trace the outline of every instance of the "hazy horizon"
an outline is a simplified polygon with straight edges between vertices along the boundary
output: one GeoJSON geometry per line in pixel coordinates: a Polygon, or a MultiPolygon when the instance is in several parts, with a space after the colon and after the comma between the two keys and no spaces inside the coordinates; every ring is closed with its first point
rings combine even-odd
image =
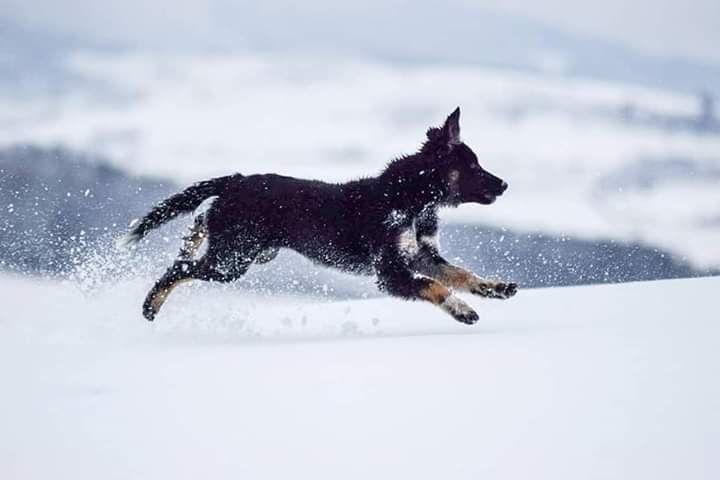
{"type": "MultiPolygon", "coordinates": [[[[21,24],[72,33],[91,41],[117,42],[134,46],[155,47],[173,45],[212,43],[224,36],[237,34],[232,25],[247,15],[266,19],[271,24],[278,15],[295,9],[295,4],[286,0],[275,0],[271,2],[231,2],[224,0],[169,2],[162,1],[149,3],[131,0],[121,3],[99,3],[86,0],[5,0],[0,6],[0,15],[21,24]]],[[[681,3],[659,0],[641,0],[630,3],[612,0],[600,4],[587,2],[581,3],[564,0],[549,0],[541,4],[527,0],[456,0],[444,5],[449,11],[442,14],[452,15],[451,9],[481,9],[539,23],[554,30],[597,38],[654,56],[676,57],[716,64],[720,63],[720,51],[715,47],[720,41],[720,3],[709,0],[697,0],[681,3]]],[[[351,21],[358,16],[371,20],[386,21],[413,10],[429,7],[429,2],[409,2],[405,0],[372,1],[361,4],[338,4],[324,0],[303,3],[302,13],[315,15],[333,22],[351,21]]]]}

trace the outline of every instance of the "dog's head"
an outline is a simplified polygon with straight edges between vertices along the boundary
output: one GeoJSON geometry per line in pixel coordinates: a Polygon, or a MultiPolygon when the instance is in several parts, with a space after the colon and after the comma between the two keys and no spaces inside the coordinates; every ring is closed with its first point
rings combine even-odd
{"type": "Polygon", "coordinates": [[[458,205],[464,203],[492,204],[508,187],[506,182],[482,168],[475,153],[464,143],[460,139],[460,128],[459,124],[460,112],[459,106],[455,111],[450,114],[443,125],[438,128],[430,128],[427,132],[427,142],[423,145],[422,152],[425,156],[429,155],[436,169],[448,187],[442,190],[444,194],[443,203],[450,205],[458,205]]]}

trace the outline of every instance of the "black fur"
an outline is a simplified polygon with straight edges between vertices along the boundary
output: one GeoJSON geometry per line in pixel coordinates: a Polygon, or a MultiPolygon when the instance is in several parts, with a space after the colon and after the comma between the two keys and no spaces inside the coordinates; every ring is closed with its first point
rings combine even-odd
{"type": "MultiPolygon", "coordinates": [[[[392,161],[379,176],[338,184],[271,174],[245,176],[238,174],[200,182],[162,202],[138,223],[130,233],[130,241],[140,239],[153,229],[183,213],[189,213],[207,198],[217,197],[206,213],[205,226],[208,243],[207,253],[198,260],[179,259],[149,293],[144,310],[145,316],[152,321],[159,308],[151,305],[162,290],[168,293],[179,280],[194,279],[227,282],[235,280],[244,274],[252,263],[272,259],[279,248],[290,248],[320,264],[355,273],[377,274],[379,287],[391,294],[409,299],[422,298],[445,305],[448,295],[433,279],[451,275],[471,274],[451,266],[439,253],[431,240],[438,232],[437,209],[469,202],[490,204],[508,188],[504,181],[481,168],[474,153],[459,138],[459,109],[455,109],[441,128],[428,129],[426,141],[417,153],[392,161]],[[404,249],[399,241],[409,230],[415,243],[404,249]]],[[[478,289],[486,288],[491,290],[473,292],[490,297],[499,287],[503,298],[515,294],[515,284],[495,284],[472,277],[478,289]]],[[[469,319],[460,318],[469,313],[449,311],[458,319],[472,324],[478,317],[467,307],[472,314],[469,319]]],[[[463,288],[472,291],[472,286],[459,282],[463,288]]]]}
{"type": "Polygon", "coordinates": [[[158,227],[182,214],[187,214],[192,212],[205,200],[213,196],[219,195],[233,179],[241,178],[241,175],[237,174],[199,182],[190,186],[183,191],[168,198],[158,204],[135,225],[129,233],[126,241],[135,242],[145,237],[149,231],[158,227]]]}

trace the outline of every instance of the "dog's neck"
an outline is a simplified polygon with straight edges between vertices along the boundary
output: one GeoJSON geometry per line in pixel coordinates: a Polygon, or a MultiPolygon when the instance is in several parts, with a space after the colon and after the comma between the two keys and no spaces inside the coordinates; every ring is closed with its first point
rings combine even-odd
{"type": "Polygon", "coordinates": [[[430,176],[430,172],[417,172],[411,176],[401,171],[385,171],[379,178],[383,196],[393,209],[399,209],[411,214],[418,214],[422,211],[440,206],[445,195],[440,186],[433,182],[430,176]]]}

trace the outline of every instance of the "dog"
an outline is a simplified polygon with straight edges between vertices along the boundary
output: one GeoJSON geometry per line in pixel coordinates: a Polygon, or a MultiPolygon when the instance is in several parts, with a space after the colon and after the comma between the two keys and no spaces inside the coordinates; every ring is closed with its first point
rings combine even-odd
{"type": "Polygon", "coordinates": [[[426,139],[417,153],[392,160],[378,176],[337,184],[271,174],[249,175],[235,174],[199,182],[161,202],[136,224],[121,242],[125,245],[139,241],[150,231],[182,214],[191,213],[208,198],[217,197],[205,213],[197,216],[190,233],[184,240],[178,259],[155,284],[146,297],[142,311],[146,320],[153,321],[172,290],[181,283],[192,280],[231,282],[243,276],[252,264],[266,263],[275,258],[282,247],[292,249],[319,264],[354,273],[376,275],[379,289],[393,296],[411,300],[423,300],[436,305],[463,324],[475,324],[479,315],[451,290],[463,290],[486,298],[507,299],[517,294],[517,283],[485,280],[466,270],[451,264],[440,255],[438,244],[438,209],[468,203],[491,205],[508,187],[507,183],[482,168],[474,152],[460,138],[460,110],[458,106],[440,127],[427,129],[426,139]],[[194,258],[204,240],[208,247],[202,258],[194,258]]]}

